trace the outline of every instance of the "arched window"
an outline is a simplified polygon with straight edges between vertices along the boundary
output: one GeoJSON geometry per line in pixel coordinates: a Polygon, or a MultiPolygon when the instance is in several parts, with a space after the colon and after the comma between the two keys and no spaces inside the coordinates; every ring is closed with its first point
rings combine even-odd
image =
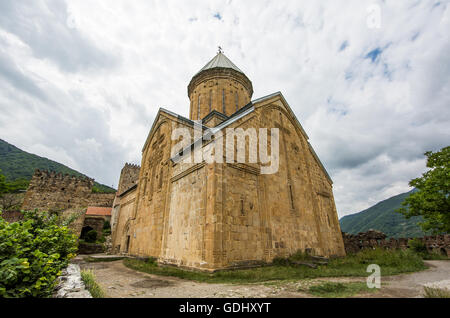
{"type": "Polygon", "coordinates": [[[160,169],[159,183],[158,188],[160,189],[162,188],[163,178],[163,168],[160,169]]]}
{"type": "Polygon", "coordinates": [[[209,93],[209,112],[211,112],[212,108],[212,90],[210,90],[209,93]]]}
{"type": "Polygon", "coordinates": [[[200,93],[198,96],[198,105],[197,120],[201,119],[200,118],[200,93]]]}
{"type": "Polygon", "coordinates": [[[222,93],[222,106],[223,112],[226,116],[225,103],[225,91],[223,88],[222,93]]]}

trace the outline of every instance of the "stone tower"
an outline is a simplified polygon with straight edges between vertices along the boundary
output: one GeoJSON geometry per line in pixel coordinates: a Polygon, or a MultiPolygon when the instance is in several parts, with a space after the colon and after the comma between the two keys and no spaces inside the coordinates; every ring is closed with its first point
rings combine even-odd
{"type": "Polygon", "coordinates": [[[188,86],[188,94],[190,101],[190,120],[200,120],[204,118],[213,111],[221,113],[227,116],[231,115],[249,103],[253,94],[253,90],[252,83],[242,71],[226,57],[223,53],[219,51],[216,56],[201,69],[192,79],[188,86]]]}
{"type": "Polygon", "coordinates": [[[121,171],[118,188],[118,194],[121,194],[130,188],[138,183],[139,174],[140,170],[140,166],[132,164],[126,163],[122,169],[121,171]]]}

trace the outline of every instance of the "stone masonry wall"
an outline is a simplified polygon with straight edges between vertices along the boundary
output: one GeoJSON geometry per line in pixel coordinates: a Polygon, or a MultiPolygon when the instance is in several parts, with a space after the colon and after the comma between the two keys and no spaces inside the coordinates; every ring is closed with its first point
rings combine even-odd
{"type": "Polygon", "coordinates": [[[115,193],[92,193],[92,188],[95,180],[85,177],[77,177],[54,172],[42,171],[36,169],[26,193],[22,207],[23,210],[31,210],[36,209],[53,211],[64,210],[70,208],[74,208],[92,206],[102,206],[111,207],[114,199],[115,193]]]}
{"type": "MultiPolygon", "coordinates": [[[[393,239],[395,238],[386,239],[386,235],[381,232],[373,230],[359,233],[355,235],[342,232],[346,253],[355,253],[365,248],[371,248],[380,247],[390,249],[405,249],[409,248],[408,241],[413,238],[403,238],[393,239]]],[[[416,238],[423,242],[429,252],[437,252],[443,254],[445,254],[450,257],[450,233],[445,235],[427,236],[420,238],[416,238]]]]}
{"type": "Polygon", "coordinates": [[[16,222],[22,220],[23,218],[23,214],[19,211],[4,211],[1,216],[5,219],[4,220],[10,223],[16,222]]]}
{"type": "Polygon", "coordinates": [[[137,165],[126,163],[124,167],[122,168],[119,181],[118,192],[119,195],[138,183],[140,170],[141,166],[137,165]]]}
{"type": "Polygon", "coordinates": [[[250,102],[253,91],[252,85],[245,75],[239,73],[233,70],[216,68],[207,71],[200,74],[193,79],[189,86],[188,93],[190,100],[190,119],[195,120],[200,120],[214,110],[229,116],[250,102]]]}

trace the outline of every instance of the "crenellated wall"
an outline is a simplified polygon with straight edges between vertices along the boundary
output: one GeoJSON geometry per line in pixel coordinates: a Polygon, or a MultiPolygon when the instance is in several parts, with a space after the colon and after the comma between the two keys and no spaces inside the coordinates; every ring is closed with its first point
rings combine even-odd
{"type": "Polygon", "coordinates": [[[119,181],[118,192],[119,196],[132,187],[132,186],[137,185],[139,178],[140,168],[142,168],[138,165],[126,163],[122,169],[121,172],[119,181]]]}
{"type": "Polygon", "coordinates": [[[92,193],[92,188],[94,184],[94,180],[86,177],[77,177],[54,172],[44,171],[37,169],[34,174],[26,193],[22,207],[23,210],[33,210],[33,209],[54,211],[59,210],[64,210],[70,208],[74,208],[92,206],[103,206],[108,207],[112,206],[115,194],[113,193],[92,193]]]}

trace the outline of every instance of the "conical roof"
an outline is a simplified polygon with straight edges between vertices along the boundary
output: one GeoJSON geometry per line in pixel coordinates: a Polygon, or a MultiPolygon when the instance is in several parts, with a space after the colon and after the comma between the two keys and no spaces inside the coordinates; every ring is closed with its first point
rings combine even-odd
{"type": "Polygon", "coordinates": [[[238,72],[244,74],[238,67],[221,52],[218,52],[216,56],[203,67],[196,75],[203,71],[214,68],[229,68],[233,69],[238,72]]]}

